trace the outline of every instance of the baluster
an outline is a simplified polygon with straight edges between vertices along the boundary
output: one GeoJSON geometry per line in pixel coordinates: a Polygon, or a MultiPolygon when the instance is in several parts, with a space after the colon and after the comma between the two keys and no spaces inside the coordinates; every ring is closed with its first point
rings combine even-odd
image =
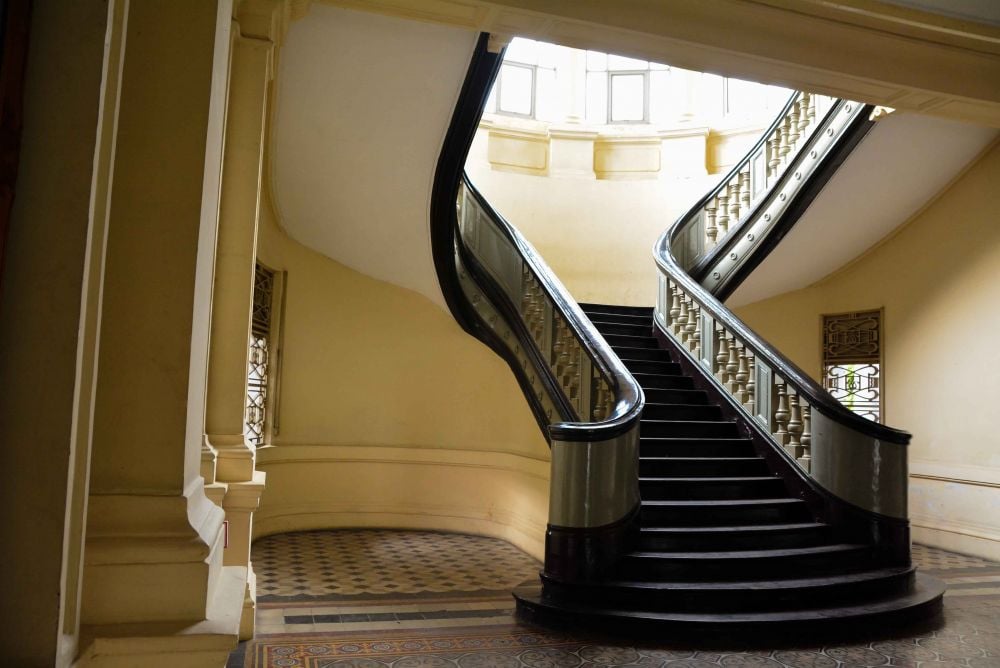
{"type": "Polygon", "coordinates": [[[780,162],[779,157],[780,139],[781,131],[779,125],[767,140],[768,150],[768,175],[772,176],[777,172],[780,162]]]}
{"type": "Polygon", "coordinates": [[[739,175],[740,185],[740,219],[744,218],[749,214],[751,197],[750,178],[750,170],[748,166],[744,171],[741,171],[739,175]]]}
{"type": "Polygon", "coordinates": [[[800,101],[798,101],[793,104],[788,116],[789,138],[789,144],[790,150],[793,150],[798,142],[800,135],[799,122],[801,111],[800,101]]]}
{"type": "Polygon", "coordinates": [[[812,98],[811,94],[807,92],[801,93],[800,104],[799,128],[800,134],[805,135],[807,129],[811,123],[813,111],[811,110],[812,104],[812,98]]]}
{"type": "Polygon", "coordinates": [[[748,357],[745,346],[741,345],[739,351],[738,362],[738,366],[735,377],[736,381],[736,389],[735,398],[742,404],[746,403],[748,394],[747,387],[749,378],[748,357]]]}
{"type": "Polygon", "coordinates": [[[716,364],[715,375],[718,380],[724,385],[727,379],[726,374],[726,366],[729,358],[728,343],[725,330],[718,326],[717,332],[718,336],[717,349],[715,360],[716,364]]]}
{"type": "Polygon", "coordinates": [[[745,405],[752,416],[756,416],[756,387],[755,358],[752,352],[748,351],[747,355],[748,361],[748,378],[746,386],[747,398],[745,405]]]}
{"type": "Polygon", "coordinates": [[[803,424],[801,418],[800,401],[797,392],[790,392],[788,396],[789,406],[789,418],[787,429],[789,436],[788,443],[785,448],[793,458],[798,459],[802,451],[800,437],[803,430],[803,424]]]}
{"type": "Polygon", "coordinates": [[[716,202],[713,197],[706,205],[704,210],[705,214],[705,223],[706,249],[710,249],[715,246],[718,233],[718,229],[715,222],[716,202]]]}
{"type": "Polygon", "coordinates": [[[737,390],[737,373],[739,368],[738,351],[737,349],[738,343],[734,336],[730,335],[730,340],[728,348],[728,355],[726,365],[726,387],[731,394],[735,395],[737,390]]]}
{"type": "Polygon", "coordinates": [[[727,188],[723,186],[716,198],[717,202],[717,208],[716,223],[718,230],[717,242],[721,242],[728,232],[729,224],[729,218],[727,204],[728,195],[727,194],[727,188]]]}
{"type": "Polygon", "coordinates": [[[690,338],[694,354],[696,360],[701,361],[701,306],[696,302],[692,301],[691,308],[689,312],[689,321],[688,325],[690,329],[690,338]]]}
{"type": "Polygon", "coordinates": [[[729,195],[728,199],[729,215],[729,227],[735,227],[739,221],[741,213],[740,211],[741,195],[740,191],[741,185],[741,181],[738,175],[729,184],[729,195]]]}
{"type": "Polygon", "coordinates": [[[773,434],[776,441],[783,447],[787,444],[789,435],[787,431],[787,425],[790,413],[789,414],[787,391],[785,382],[775,375],[774,380],[777,398],[777,406],[774,413],[774,422],[777,428],[773,434]]]}
{"type": "Polygon", "coordinates": [[[682,294],[680,298],[680,313],[678,317],[678,326],[677,335],[681,343],[686,345],[688,339],[689,333],[687,328],[689,311],[688,310],[688,297],[686,294],[682,294]]]}
{"type": "Polygon", "coordinates": [[[697,346],[698,326],[697,309],[697,305],[692,298],[688,298],[688,307],[687,318],[685,326],[685,343],[690,351],[694,351],[697,346]]]}
{"type": "Polygon", "coordinates": [[[781,143],[779,149],[780,154],[779,159],[783,165],[786,161],[789,153],[792,147],[790,139],[790,116],[786,116],[781,123],[782,134],[781,132],[781,143]]]}
{"type": "Polygon", "coordinates": [[[670,321],[669,323],[672,332],[676,338],[679,331],[679,325],[678,320],[680,313],[680,305],[679,288],[675,285],[670,285],[671,297],[671,306],[669,312],[670,321]]]}
{"type": "Polygon", "coordinates": [[[803,429],[801,437],[802,453],[798,460],[799,463],[806,472],[811,472],[811,406],[806,402],[802,402],[802,417],[803,429]]]}

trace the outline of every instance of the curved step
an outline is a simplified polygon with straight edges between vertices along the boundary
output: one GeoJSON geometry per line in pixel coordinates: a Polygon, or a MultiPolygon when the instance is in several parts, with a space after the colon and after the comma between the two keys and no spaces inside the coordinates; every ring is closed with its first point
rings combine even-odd
{"type": "Polygon", "coordinates": [[[724,526],[657,526],[641,527],[639,532],[638,547],[643,550],[666,550],[670,551],[691,550],[758,549],[788,547],[805,547],[819,544],[827,540],[831,529],[828,524],[817,522],[788,522],[790,523],[724,526]]]}
{"type": "Polygon", "coordinates": [[[676,612],[710,612],[725,610],[733,612],[789,610],[855,602],[865,599],[876,599],[906,594],[913,584],[916,569],[912,567],[895,567],[834,575],[765,580],[717,581],[676,581],[666,580],[644,581],[627,578],[611,579],[598,583],[568,584],[541,575],[546,596],[554,600],[582,603],[598,601],[611,606],[638,610],[676,612]]]}
{"type": "Polygon", "coordinates": [[[636,579],[653,578],[664,578],[693,580],[712,579],[720,581],[744,579],[767,579],[810,574],[815,571],[830,575],[860,570],[871,562],[872,546],[860,544],[825,544],[811,547],[707,552],[681,551],[668,552],[658,551],[638,551],[625,554],[619,562],[618,568],[636,579]]]}
{"type": "Polygon", "coordinates": [[[811,642],[820,634],[832,634],[863,630],[890,633],[898,626],[936,617],[940,614],[944,585],[936,579],[918,573],[912,588],[904,594],[860,602],[786,610],[757,612],[720,610],[707,612],[644,611],[606,604],[599,600],[577,602],[543,599],[539,590],[515,592],[517,616],[527,622],[559,627],[598,629],[602,632],[635,637],[656,637],[660,642],[671,637],[687,642],[700,633],[717,643],[729,641],[802,642],[801,633],[809,633],[811,642]]]}
{"type": "Polygon", "coordinates": [[[643,500],[750,499],[779,497],[787,492],[784,480],[772,475],[757,476],[701,477],[639,477],[640,495],[643,500]]]}
{"type": "Polygon", "coordinates": [[[725,500],[661,500],[641,501],[641,526],[703,526],[752,525],[803,522],[812,520],[805,502],[799,499],[789,498],[775,498],[777,499],[725,500]]]}

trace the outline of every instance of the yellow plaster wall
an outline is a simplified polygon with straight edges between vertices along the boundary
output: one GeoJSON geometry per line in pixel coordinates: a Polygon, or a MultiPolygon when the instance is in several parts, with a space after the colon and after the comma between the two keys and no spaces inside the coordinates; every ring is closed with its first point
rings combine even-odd
{"type": "Polygon", "coordinates": [[[78,361],[78,342],[90,206],[108,7],[102,3],[38,3],[33,10],[25,79],[24,122],[15,197],[11,216],[0,302],[0,458],[0,501],[4,509],[0,522],[0,590],[0,656],[4,665],[31,666],[66,665],[76,646],[77,571],[67,573],[64,552],[79,551],[82,511],[74,502],[87,485],[76,466],[78,456],[85,462],[88,453],[75,450],[87,441],[77,438],[73,423],[79,412],[76,388],[78,365],[89,371],[89,361],[78,361]]]}
{"type": "Polygon", "coordinates": [[[1000,207],[1000,145],[995,144],[971,168],[891,238],[839,272],[810,287],[739,308],[736,313],[811,375],[820,374],[820,314],[884,307],[884,395],[886,423],[912,432],[910,510],[915,540],[1000,559],[1000,438],[997,434],[995,398],[1000,395],[1000,350],[993,339],[1000,323],[1000,229],[995,216],[1000,207]]]}
{"type": "Polygon", "coordinates": [[[258,468],[267,471],[268,481],[255,522],[255,535],[313,528],[343,526],[381,526],[425,528],[486,534],[505,538],[540,558],[547,515],[549,450],[506,363],[459,328],[451,315],[422,295],[358,273],[289,239],[276,223],[270,205],[263,206],[257,257],[269,267],[287,271],[280,378],[279,429],[270,446],[258,450],[258,468]]]}

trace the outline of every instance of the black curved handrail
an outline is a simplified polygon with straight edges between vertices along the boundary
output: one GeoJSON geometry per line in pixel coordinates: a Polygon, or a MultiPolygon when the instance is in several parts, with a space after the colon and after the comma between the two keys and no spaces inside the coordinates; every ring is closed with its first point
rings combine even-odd
{"type": "MultiPolygon", "coordinates": [[[[644,402],[641,388],[528,241],[493,209],[464,175],[464,164],[481,117],[485,102],[502,60],[502,53],[490,53],[488,47],[489,35],[483,32],[479,39],[448,130],[435,174],[430,211],[432,250],[436,272],[448,307],[463,329],[488,345],[508,363],[517,378],[547,439],[571,442],[592,442],[610,440],[630,430],[637,429],[644,402]],[[486,294],[492,295],[494,304],[509,314],[516,312],[492,277],[479,268],[459,233],[455,205],[460,187],[463,183],[500,233],[504,235],[519,253],[594,365],[605,378],[616,398],[611,414],[599,422],[577,421],[548,422],[516,357],[480,319],[461,288],[454,258],[455,248],[486,294]]],[[[513,326],[512,330],[522,349],[531,350],[540,358],[536,344],[522,327],[513,326]]],[[[544,363],[537,370],[549,376],[543,384],[550,393],[561,386],[544,363]]],[[[566,406],[565,397],[555,392],[554,403],[566,406]]]]}
{"type": "MultiPolygon", "coordinates": [[[[654,246],[653,255],[660,270],[671,277],[698,303],[704,311],[741,340],[759,360],[763,361],[789,382],[814,408],[827,417],[865,436],[907,446],[912,436],[908,432],[879,424],[853,413],[830,395],[828,391],[745,324],[683,267],[672,252],[673,244],[693,221],[696,214],[744,167],[761,147],[763,141],[780,122],[794,100],[794,96],[771,127],[739,163],[714,189],[687,212],[679,217],[659,238],[654,246]]],[[[763,212],[768,198],[762,198],[762,202],[756,206],[740,226],[747,224],[763,212]]],[[[794,170],[794,163],[785,170],[778,183],[782,184],[794,170]]],[[[739,238],[739,229],[726,235],[734,240],[739,238]]],[[[798,153],[799,160],[809,152],[804,150],[798,153]]],[[[833,113],[839,106],[834,104],[833,113]]],[[[765,250],[773,248],[773,244],[765,250]]]]}
{"type": "MultiPolygon", "coordinates": [[[[592,363],[608,381],[616,399],[612,415],[599,423],[579,422],[566,422],[551,424],[549,430],[553,438],[565,441],[589,441],[608,440],[635,427],[643,408],[643,395],[638,383],[610,347],[527,239],[500,214],[496,211],[471,182],[467,174],[463,174],[463,183],[496,227],[518,250],[523,260],[531,269],[551,301],[570,326],[592,363]]],[[[523,346],[534,345],[530,340],[518,342],[523,346]]]]}
{"type": "MultiPolygon", "coordinates": [[[[755,245],[754,250],[724,282],[716,286],[712,293],[721,301],[725,301],[770,253],[801,218],[804,213],[855,148],[874,126],[875,122],[870,117],[875,105],[862,105],[861,110],[838,139],[834,147],[822,157],[821,163],[795,198],[769,230],[766,236],[755,245]]],[[[731,226],[725,239],[707,252],[688,272],[696,281],[703,282],[724,257],[728,256],[739,242],[744,230],[748,229],[793,177],[795,169],[789,168],[784,171],[773,186],[769,195],[758,200],[748,215],[735,226],[731,226]]],[[[800,156],[810,152],[833,119],[847,104],[858,104],[845,100],[837,100],[799,151],[800,156]]],[[[759,142],[749,155],[753,155],[761,147],[759,142]]],[[[737,166],[737,170],[741,169],[746,163],[741,161],[737,166]]]]}

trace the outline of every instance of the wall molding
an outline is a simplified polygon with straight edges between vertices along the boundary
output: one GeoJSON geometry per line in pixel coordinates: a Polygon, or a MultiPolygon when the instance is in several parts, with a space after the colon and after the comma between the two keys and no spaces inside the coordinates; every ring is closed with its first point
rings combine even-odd
{"type": "Polygon", "coordinates": [[[1000,468],[974,465],[948,463],[931,460],[911,459],[909,463],[910,479],[923,479],[970,485],[982,486],[1000,489],[1000,468]]]}

